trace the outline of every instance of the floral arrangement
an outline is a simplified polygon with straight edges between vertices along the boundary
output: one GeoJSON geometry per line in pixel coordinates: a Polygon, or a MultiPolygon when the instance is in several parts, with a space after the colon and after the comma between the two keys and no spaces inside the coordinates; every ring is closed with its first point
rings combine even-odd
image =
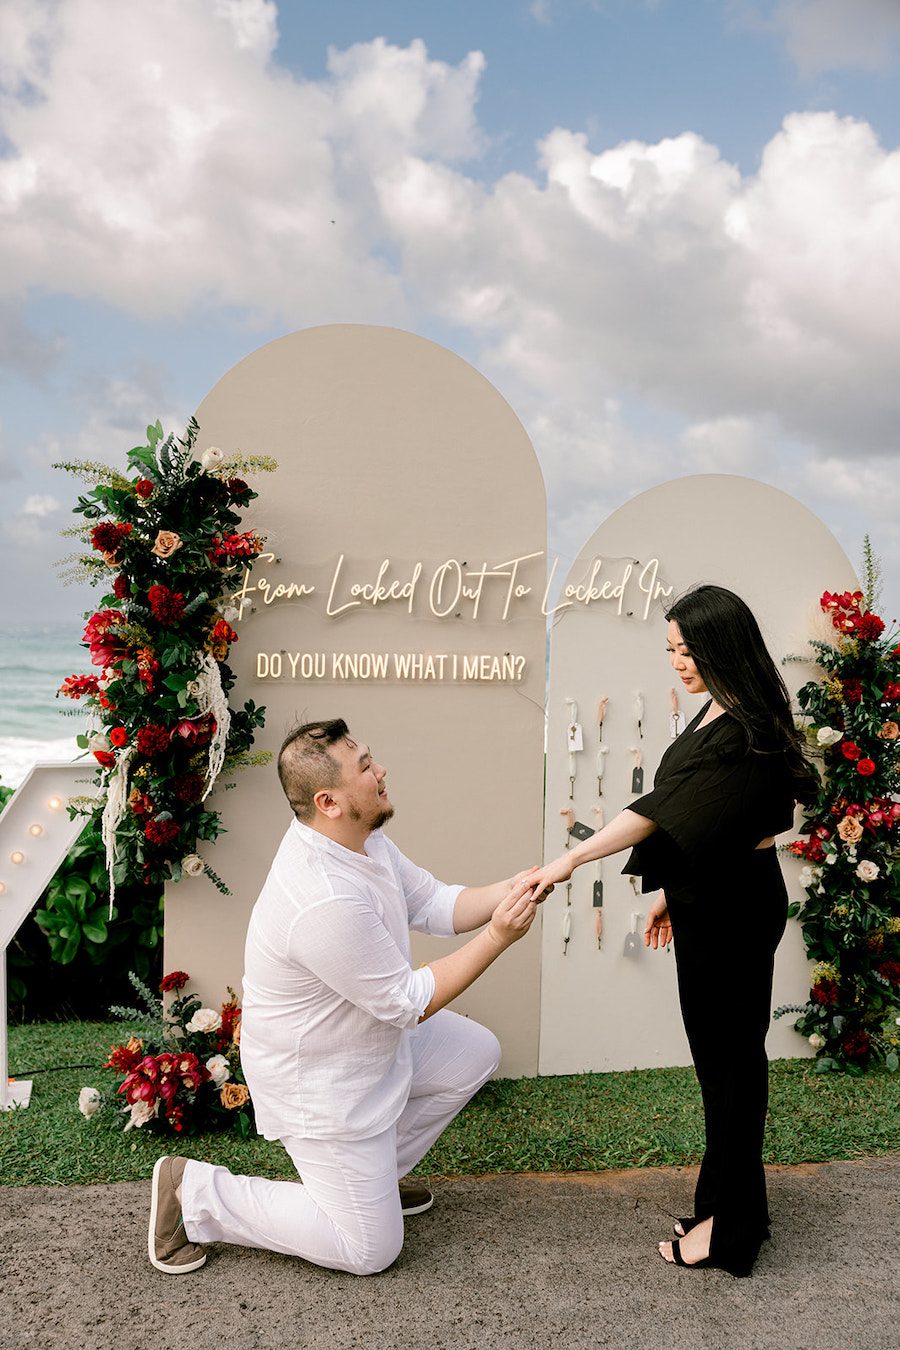
{"type": "MultiPolygon", "coordinates": [[[[168,1010],[135,975],[130,977],[146,1008],[113,1008],[115,1014],[128,1020],[149,1021],[145,1036],[132,1036],[127,1043],[111,1046],[105,1068],[110,1068],[122,1079],[116,1094],[123,1099],[124,1130],[145,1127],[156,1133],[185,1135],[233,1127],[246,1137],[253,1123],[252,1105],[239,1060],[241,1013],[234,991],[229,989],[229,999],[218,1010],[203,1007],[198,996],[181,992],[189,981],[188,973],[176,970],[163,978],[159,992],[176,994],[168,1010]]],[[[96,1088],[84,1087],[79,1094],[79,1110],[90,1119],[102,1108],[103,1098],[96,1088]]]]}
{"type": "Polygon", "coordinates": [[[213,842],[222,830],[218,813],[204,804],[219,774],[245,764],[265,762],[270,756],[250,754],[255,729],[263,725],[265,710],[248,700],[239,711],[228,707],[227,695],[235,679],[226,661],[240,614],[227,597],[236,589],[236,570],[252,564],[264,545],[260,534],[240,531],[240,511],[258,496],[238,473],[275,469],[274,461],[264,456],[226,456],[215,446],[193,456],[198,427],[192,420],[184,438],[165,437],[159,422],[147,429],[147,444],[129,451],[127,475],[102,464],[78,460],[55,465],[96,484],[73,508],[89,522],[68,531],[90,543],[91,552],[67,558],[70,578],[86,578],[106,590],[98,609],[85,615],[84,642],[97,673],[67,677],[58,693],[85,703],[95,719],[95,730],[77,740],[97,761],[98,799],[84,798],[80,807],[100,824],[110,876],[110,910],[116,884],[156,884],[205,873],[225,894],[228,890],[197,850],[199,842],[213,842]]]}
{"type": "Polygon", "coordinates": [[[807,896],[790,911],[799,916],[809,957],[815,961],[808,1003],[777,1008],[775,1016],[798,1011],[796,1028],[817,1051],[819,1069],[858,1072],[877,1061],[896,1071],[900,1061],[900,828],[900,647],[897,636],[872,609],[878,575],[866,540],[867,592],[824,593],[820,602],[836,633],[833,643],[813,641],[824,677],[806,684],[797,695],[807,720],[806,737],[824,764],[823,785],[816,803],[806,811],[801,837],[786,848],[805,863],[799,878],[807,896]]]}

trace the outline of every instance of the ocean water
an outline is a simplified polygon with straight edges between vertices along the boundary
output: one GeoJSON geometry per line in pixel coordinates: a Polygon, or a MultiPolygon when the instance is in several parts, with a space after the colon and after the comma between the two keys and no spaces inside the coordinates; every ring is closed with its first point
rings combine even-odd
{"type": "Polygon", "coordinates": [[[66,675],[92,672],[88,651],[80,645],[81,626],[61,628],[43,627],[0,629],[0,781],[5,786],[18,786],[36,761],[67,761],[82,755],[75,742],[76,735],[87,729],[88,717],[77,701],[54,697],[66,675]]]}

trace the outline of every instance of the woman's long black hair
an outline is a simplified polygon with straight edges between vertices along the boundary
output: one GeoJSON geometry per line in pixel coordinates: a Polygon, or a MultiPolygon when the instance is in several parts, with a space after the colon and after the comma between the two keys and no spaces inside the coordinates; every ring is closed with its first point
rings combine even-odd
{"type": "Polygon", "coordinates": [[[751,750],[760,753],[782,753],[792,778],[794,797],[801,802],[813,802],[818,792],[818,777],[804,754],[802,737],[795,728],[788,690],[765,645],[757,620],[745,602],[732,591],[710,584],[697,585],[674,602],[665,614],[666,621],[676,621],[684,642],[713,699],[743,727],[751,750]]]}

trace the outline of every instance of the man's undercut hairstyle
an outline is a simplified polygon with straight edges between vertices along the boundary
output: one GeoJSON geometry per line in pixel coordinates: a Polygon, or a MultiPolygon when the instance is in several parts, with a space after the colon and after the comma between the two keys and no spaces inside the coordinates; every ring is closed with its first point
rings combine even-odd
{"type": "Polygon", "coordinates": [[[343,773],[340,764],[330,752],[330,747],[350,734],[344,719],[305,723],[293,729],[284,740],[278,756],[278,773],[283,790],[296,816],[303,822],[311,820],[315,813],[314,799],[317,792],[338,787],[343,773]]]}

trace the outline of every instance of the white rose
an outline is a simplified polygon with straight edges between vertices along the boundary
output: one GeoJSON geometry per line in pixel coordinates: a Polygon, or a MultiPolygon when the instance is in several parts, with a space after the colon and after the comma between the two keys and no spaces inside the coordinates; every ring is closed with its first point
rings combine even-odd
{"type": "Polygon", "coordinates": [[[825,1046],[826,1042],[824,1037],[817,1033],[813,1033],[808,1038],[809,1045],[817,1050],[822,1048],[825,1046]]]}
{"type": "Polygon", "coordinates": [[[880,874],[880,870],[877,864],[869,860],[861,860],[856,869],[856,874],[862,881],[869,882],[874,881],[880,874]]]}
{"type": "Polygon", "coordinates": [[[201,455],[200,460],[201,468],[206,471],[212,468],[216,468],[221,465],[225,457],[223,452],[219,447],[213,446],[209,446],[201,455]]]}
{"type": "Polygon", "coordinates": [[[206,1061],[206,1068],[210,1073],[214,1084],[217,1088],[230,1078],[231,1074],[227,1060],[224,1055],[219,1054],[212,1057],[206,1061]]]}
{"type": "Polygon", "coordinates": [[[132,1128],[139,1128],[157,1115],[159,1106],[158,1098],[151,1107],[146,1101],[138,1100],[127,1109],[131,1117],[125,1125],[125,1132],[132,1128]]]}
{"type": "Polygon", "coordinates": [[[823,747],[835,744],[842,739],[843,732],[827,726],[818,729],[816,735],[817,743],[823,747]]]}
{"type": "Polygon", "coordinates": [[[199,1008],[186,1025],[186,1030],[190,1033],[211,1033],[219,1030],[222,1023],[221,1015],[211,1008],[199,1008]]]}
{"type": "Polygon", "coordinates": [[[84,1087],[79,1091],[78,1104],[78,1110],[87,1118],[91,1118],[99,1111],[101,1103],[101,1095],[98,1090],[92,1087],[84,1087]]]}
{"type": "Polygon", "coordinates": [[[200,875],[204,872],[204,863],[198,854],[189,855],[182,859],[181,864],[182,872],[187,875],[192,877],[200,875]]]}
{"type": "Polygon", "coordinates": [[[232,625],[240,620],[242,606],[240,607],[234,604],[230,604],[222,609],[222,616],[228,623],[232,625]]]}
{"type": "Polygon", "coordinates": [[[88,743],[88,748],[90,752],[101,751],[108,751],[111,747],[108,737],[103,733],[98,732],[91,736],[88,743]]]}
{"type": "Polygon", "coordinates": [[[812,868],[808,866],[804,866],[799,873],[799,883],[804,889],[808,889],[813,885],[814,879],[814,873],[812,868]]]}

